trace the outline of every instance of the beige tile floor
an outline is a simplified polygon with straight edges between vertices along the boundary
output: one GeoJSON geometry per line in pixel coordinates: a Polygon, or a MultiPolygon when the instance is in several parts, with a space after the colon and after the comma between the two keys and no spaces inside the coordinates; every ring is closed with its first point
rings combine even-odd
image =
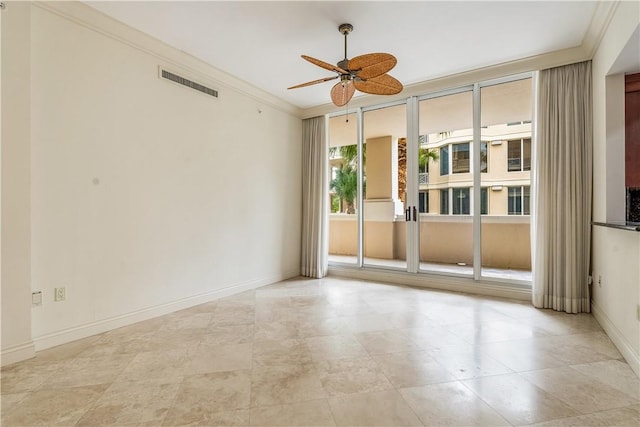
{"type": "Polygon", "coordinates": [[[378,426],[498,426],[507,425],[582,426],[640,426],[640,382],[591,315],[570,315],[535,309],[523,302],[331,278],[319,280],[297,278],[140,323],[38,353],[34,359],[2,368],[2,426],[58,425],[71,426],[127,425],[378,426]]]}

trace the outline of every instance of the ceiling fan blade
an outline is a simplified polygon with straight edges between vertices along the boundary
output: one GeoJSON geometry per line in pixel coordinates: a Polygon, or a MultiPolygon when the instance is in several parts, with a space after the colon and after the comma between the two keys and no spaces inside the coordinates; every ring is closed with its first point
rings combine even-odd
{"type": "Polygon", "coordinates": [[[349,74],[348,72],[341,68],[336,66],[317,59],[306,55],[301,55],[302,58],[322,68],[342,74],[349,74]]]}
{"type": "Polygon", "coordinates": [[[339,78],[341,76],[332,76],[334,77],[329,77],[315,80],[300,84],[287,88],[288,89],[292,89],[299,88],[316,84],[321,83],[339,78]]]}
{"type": "Polygon", "coordinates": [[[363,79],[370,79],[381,75],[389,71],[397,64],[397,60],[393,55],[386,53],[372,53],[355,57],[349,61],[349,70],[353,72],[358,71],[357,76],[363,79]]]}
{"type": "Polygon", "coordinates": [[[346,81],[340,82],[333,86],[331,93],[331,98],[333,102],[336,106],[343,106],[347,104],[353,96],[355,92],[355,88],[353,83],[350,79],[346,81]]]}
{"type": "Polygon", "coordinates": [[[354,83],[355,88],[362,92],[381,95],[393,95],[401,92],[404,86],[395,78],[387,74],[384,74],[377,77],[366,80],[359,80],[357,77],[354,83]]]}

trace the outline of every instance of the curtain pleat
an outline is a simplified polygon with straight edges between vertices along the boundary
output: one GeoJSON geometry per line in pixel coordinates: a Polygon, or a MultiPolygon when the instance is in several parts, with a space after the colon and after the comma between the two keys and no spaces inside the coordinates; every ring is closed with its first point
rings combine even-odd
{"type": "Polygon", "coordinates": [[[534,198],[532,230],[533,242],[533,303],[536,307],[553,309],[570,313],[590,312],[590,299],[588,283],[590,256],[592,181],[592,110],[591,61],[579,63],[540,71],[538,75],[538,94],[536,114],[536,137],[535,170],[533,177],[534,198]]]}
{"type": "Polygon", "coordinates": [[[321,278],[327,274],[328,264],[327,239],[328,220],[327,216],[328,208],[327,176],[328,172],[328,150],[325,135],[325,118],[323,116],[303,120],[302,127],[302,203],[302,237],[301,260],[301,274],[308,277],[321,278]]]}

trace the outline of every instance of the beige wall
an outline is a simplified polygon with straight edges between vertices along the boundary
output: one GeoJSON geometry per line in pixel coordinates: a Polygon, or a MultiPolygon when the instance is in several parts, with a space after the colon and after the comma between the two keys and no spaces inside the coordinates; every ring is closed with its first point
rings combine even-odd
{"type": "MultiPolygon", "coordinates": [[[[531,270],[530,242],[530,227],[528,217],[515,217],[497,218],[483,218],[482,230],[482,262],[484,267],[531,270]]],[[[453,264],[461,262],[472,266],[473,260],[473,247],[472,226],[471,217],[431,217],[421,214],[420,239],[420,261],[453,264]]],[[[393,222],[381,223],[365,222],[365,256],[386,259],[406,259],[406,224],[403,219],[393,222]]],[[[356,215],[331,214],[329,226],[329,253],[337,255],[357,255],[356,215]]]]}
{"type": "Polygon", "coordinates": [[[364,221],[364,237],[363,241],[364,247],[364,255],[368,257],[384,259],[396,259],[395,248],[394,243],[396,239],[393,222],[377,221],[364,221]]]}
{"type": "Polygon", "coordinates": [[[366,140],[366,199],[389,199],[397,197],[397,143],[390,135],[366,140]],[[394,152],[396,159],[395,169],[393,162],[394,152]],[[394,180],[394,171],[396,175],[394,180]]]}
{"type": "Polygon", "coordinates": [[[447,263],[464,263],[472,265],[473,261],[473,244],[472,223],[469,217],[469,221],[441,222],[423,222],[421,219],[420,228],[420,261],[426,262],[447,263]]]}
{"type": "Polygon", "coordinates": [[[481,227],[481,235],[482,243],[481,247],[482,255],[482,264],[486,267],[509,269],[531,270],[531,260],[530,223],[528,221],[521,223],[512,223],[484,222],[481,227]]]}
{"type": "MultiPolygon", "coordinates": [[[[615,219],[607,215],[620,210],[623,200],[616,200],[616,194],[623,190],[624,180],[620,180],[620,187],[610,191],[608,187],[619,173],[614,169],[624,169],[624,157],[614,148],[621,130],[607,127],[615,123],[610,116],[618,111],[606,102],[611,98],[607,91],[607,76],[627,72],[640,72],[640,4],[636,2],[620,2],[596,53],[593,62],[594,169],[593,220],[601,222],[615,219]],[[617,156],[618,162],[612,161],[611,156],[617,156]],[[618,206],[608,206],[614,202],[618,206]]],[[[594,278],[593,293],[593,310],[596,317],[636,373],[640,376],[640,320],[638,316],[640,301],[640,233],[593,226],[592,239],[592,273],[594,278]]]]}
{"type": "Polygon", "coordinates": [[[329,246],[328,251],[330,254],[343,255],[355,255],[357,252],[357,219],[356,215],[338,214],[330,214],[329,229],[329,246]]]}
{"type": "Polygon", "coordinates": [[[31,29],[30,7],[29,3],[11,2],[6,9],[0,12],[1,21],[2,55],[1,69],[2,139],[1,162],[2,199],[1,298],[2,328],[1,333],[2,363],[6,364],[30,357],[35,353],[31,336],[31,201],[31,169],[30,165],[31,145],[30,111],[31,29]]]}
{"type": "MultiPolygon", "coordinates": [[[[5,281],[3,268],[3,314],[28,313],[32,320],[3,322],[3,338],[22,339],[19,328],[26,326],[39,349],[300,274],[301,211],[290,207],[301,205],[301,121],[289,106],[230,77],[219,81],[220,71],[112,20],[79,2],[24,4],[32,25],[20,29],[32,38],[26,45],[32,75],[3,75],[3,89],[9,76],[12,85],[27,79],[25,93],[3,96],[3,112],[25,108],[30,112],[30,123],[23,125],[17,144],[31,137],[31,152],[5,150],[3,126],[3,172],[14,173],[4,163],[20,167],[19,180],[3,179],[3,220],[11,217],[5,197],[19,194],[22,233],[15,257],[22,257],[18,282],[5,281]],[[220,90],[219,100],[158,78],[158,65],[163,65],[190,78],[220,90]],[[32,289],[43,291],[43,306],[31,309],[28,297],[32,289]],[[66,301],[53,302],[53,288],[66,286],[66,301]],[[82,24],[64,16],[72,13],[82,24]],[[29,257],[28,224],[31,228],[29,257]],[[5,292],[7,286],[15,288],[15,292],[5,292]]],[[[10,50],[2,49],[3,65],[10,50]]]]}

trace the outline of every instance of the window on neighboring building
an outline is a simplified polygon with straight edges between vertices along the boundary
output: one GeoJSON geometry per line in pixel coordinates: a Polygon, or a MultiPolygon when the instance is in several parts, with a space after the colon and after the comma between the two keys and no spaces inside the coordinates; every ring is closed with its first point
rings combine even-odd
{"type": "Polygon", "coordinates": [[[527,139],[523,139],[523,170],[526,171],[530,171],[531,169],[531,140],[532,139],[528,138],[527,139]]]}
{"type": "Polygon", "coordinates": [[[453,188],[453,215],[470,215],[470,187],[464,188],[453,188]]]}
{"type": "Polygon", "coordinates": [[[524,139],[512,140],[508,141],[508,171],[529,171],[531,168],[531,138],[526,138],[524,139]]]}
{"type": "Polygon", "coordinates": [[[458,144],[452,144],[452,173],[466,173],[470,172],[470,158],[469,143],[462,143],[458,144]]]}
{"type": "Polygon", "coordinates": [[[449,190],[447,189],[443,189],[445,190],[440,190],[440,214],[444,214],[445,215],[449,214],[449,190]]]}
{"type": "Polygon", "coordinates": [[[440,148],[440,174],[441,176],[448,175],[449,173],[449,148],[448,146],[444,146],[440,148]]]}
{"type": "Polygon", "coordinates": [[[428,191],[420,191],[419,194],[419,212],[422,213],[428,213],[429,211],[429,196],[428,191]]]}
{"type": "Polygon", "coordinates": [[[480,151],[480,172],[483,173],[487,173],[488,171],[488,146],[487,142],[481,142],[480,151]]]}
{"type": "Polygon", "coordinates": [[[522,214],[522,196],[521,187],[508,187],[508,215],[518,215],[522,214]]]}
{"type": "Polygon", "coordinates": [[[530,186],[523,186],[521,187],[508,187],[508,215],[530,215],[530,186]]]}
{"type": "Polygon", "coordinates": [[[481,215],[487,215],[488,213],[488,191],[487,187],[482,187],[480,191],[481,191],[481,215]]]}

